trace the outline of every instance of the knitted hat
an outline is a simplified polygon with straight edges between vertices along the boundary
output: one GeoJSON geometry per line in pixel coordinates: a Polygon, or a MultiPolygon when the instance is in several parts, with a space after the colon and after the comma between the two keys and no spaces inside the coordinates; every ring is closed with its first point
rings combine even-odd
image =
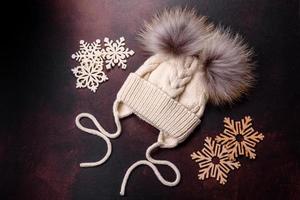
{"type": "Polygon", "coordinates": [[[121,125],[119,119],[134,114],[159,130],[158,140],[146,150],[146,160],[137,161],[127,171],[124,177],[120,194],[124,195],[126,184],[129,176],[134,168],[140,165],[147,165],[152,168],[155,174],[162,184],[169,186],[176,186],[180,180],[180,173],[176,166],[169,161],[153,159],[150,154],[154,148],[173,148],[186,139],[200,122],[207,102],[218,105],[226,103],[232,103],[247,91],[253,81],[252,66],[250,62],[251,52],[238,35],[232,35],[229,31],[208,23],[205,17],[197,16],[194,10],[174,8],[158,13],[150,23],[146,23],[139,38],[145,50],[152,54],[136,72],[130,74],[119,91],[113,106],[113,112],[117,129],[116,133],[108,133],[91,114],[81,113],[76,118],[76,126],[85,132],[97,135],[105,140],[108,148],[105,156],[99,161],[91,163],[81,163],[80,167],[88,167],[100,165],[108,159],[111,153],[111,143],[109,138],[117,138],[121,132],[121,125]],[[168,181],[163,178],[155,165],[167,165],[174,170],[177,178],[173,181],[168,181]],[[80,120],[84,117],[91,119],[99,130],[87,128],[81,125],[80,120]]]}

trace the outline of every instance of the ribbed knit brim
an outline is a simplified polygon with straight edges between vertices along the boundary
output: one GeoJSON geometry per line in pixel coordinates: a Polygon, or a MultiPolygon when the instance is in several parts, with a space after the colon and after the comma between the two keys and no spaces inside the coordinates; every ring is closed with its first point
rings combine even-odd
{"type": "Polygon", "coordinates": [[[133,112],[135,114],[148,123],[160,130],[163,135],[165,146],[169,146],[168,142],[172,141],[172,143],[181,143],[194,129],[200,122],[200,120],[194,113],[189,110],[183,105],[177,101],[170,97],[163,91],[148,81],[140,77],[134,73],[131,73],[118,93],[116,101],[121,102],[127,105],[133,112]]]}

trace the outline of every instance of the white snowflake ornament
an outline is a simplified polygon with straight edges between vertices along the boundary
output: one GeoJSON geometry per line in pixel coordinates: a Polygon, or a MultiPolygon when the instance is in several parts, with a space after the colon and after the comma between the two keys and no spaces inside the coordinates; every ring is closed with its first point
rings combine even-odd
{"type": "Polygon", "coordinates": [[[109,79],[103,71],[103,52],[101,48],[101,43],[100,39],[98,39],[94,42],[90,43],[85,42],[84,40],[80,40],[80,50],[75,53],[71,55],[72,59],[74,59],[80,63],[80,65],[72,69],[73,74],[74,74],[77,79],[76,84],[76,88],[87,88],[94,92],[96,92],[97,88],[98,88],[99,84],[109,79]]]}
{"type": "Polygon", "coordinates": [[[76,86],[76,88],[87,88],[94,92],[95,93],[100,83],[102,83],[107,80],[108,80],[108,78],[104,72],[102,70],[102,66],[100,66],[92,62],[87,62],[85,63],[81,63],[80,66],[78,66],[72,69],[73,74],[74,74],[77,79],[76,86]]]}
{"type": "Polygon", "coordinates": [[[103,52],[101,49],[101,41],[102,40],[98,39],[96,41],[92,43],[88,43],[83,40],[80,40],[80,47],[79,51],[78,51],[71,56],[72,58],[81,63],[84,63],[89,61],[98,65],[103,65],[103,60],[102,56],[103,52]]]}
{"type": "Polygon", "coordinates": [[[106,69],[110,69],[116,65],[122,68],[122,69],[126,69],[127,65],[127,58],[133,55],[134,55],[135,52],[134,51],[124,47],[125,45],[125,39],[124,37],[120,37],[120,39],[115,41],[108,39],[110,38],[105,37],[104,40],[105,51],[103,52],[106,59],[105,61],[106,65],[106,69]]]}
{"type": "Polygon", "coordinates": [[[76,88],[87,88],[94,92],[95,92],[100,84],[109,79],[104,72],[103,69],[104,58],[106,65],[106,69],[110,69],[116,65],[117,65],[123,69],[126,69],[127,65],[127,58],[135,53],[134,51],[124,47],[125,45],[125,39],[126,38],[122,37],[118,40],[114,41],[104,37],[104,43],[105,49],[101,49],[101,41],[102,40],[98,39],[94,42],[90,43],[80,40],[80,44],[79,49],[76,53],[72,54],[71,58],[79,62],[81,64],[71,70],[77,79],[76,88]]]}

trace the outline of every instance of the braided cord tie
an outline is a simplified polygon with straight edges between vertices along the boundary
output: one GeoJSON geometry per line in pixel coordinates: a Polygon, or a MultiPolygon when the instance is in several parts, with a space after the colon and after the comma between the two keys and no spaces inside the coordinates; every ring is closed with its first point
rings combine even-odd
{"type": "Polygon", "coordinates": [[[157,142],[148,147],[148,148],[146,152],[146,156],[147,160],[141,160],[136,162],[130,166],[127,170],[122,182],[120,193],[120,194],[122,197],[125,193],[126,184],[127,184],[129,177],[132,171],[137,167],[142,165],[146,165],[150,167],[153,171],[158,179],[163,185],[170,186],[176,186],[179,182],[181,177],[180,172],[176,166],[172,163],[170,161],[162,160],[157,160],[151,157],[151,152],[158,147],[159,147],[163,144],[159,142],[157,142]],[[160,165],[166,165],[173,169],[173,170],[175,173],[176,177],[174,181],[168,181],[164,178],[162,176],[155,165],[155,164],[160,165]]]}
{"type": "Polygon", "coordinates": [[[109,138],[115,138],[119,136],[121,132],[121,126],[117,111],[118,103],[119,102],[115,101],[113,107],[113,111],[114,119],[117,129],[115,133],[110,133],[105,130],[100,124],[94,116],[88,113],[81,113],[76,117],[75,122],[76,126],[81,130],[84,132],[94,135],[98,136],[103,139],[106,143],[107,147],[107,151],[104,157],[98,161],[94,162],[80,163],[80,167],[93,167],[98,166],[102,164],[108,159],[111,154],[112,150],[112,146],[109,138]],[[84,127],[81,123],[80,120],[83,118],[87,118],[91,120],[94,124],[98,130],[84,127]]]}

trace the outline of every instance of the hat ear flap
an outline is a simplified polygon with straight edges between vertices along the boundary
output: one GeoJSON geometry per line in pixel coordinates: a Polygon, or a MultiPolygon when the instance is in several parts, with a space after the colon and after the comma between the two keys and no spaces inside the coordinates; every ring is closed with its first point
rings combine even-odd
{"type": "Polygon", "coordinates": [[[132,109],[131,109],[125,104],[121,102],[120,102],[118,106],[118,117],[120,118],[124,118],[132,114],[133,113],[132,109]]]}
{"type": "Polygon", "coordinates": [[[238,34],[234,35],[227,29],[226,31],[220,27],[213,29],[209,38],[205,42],[204,47],[200,55],[204,64],[205,80],[204,82],[206,91],[209,97],[209,101],[217,105],[227,103],[231,103],[239,98],[243,94],[247,93],[248,89],[253,85],[254,80],[253,67],[253,63],[251,62],[252,52],[238,34]]]}

